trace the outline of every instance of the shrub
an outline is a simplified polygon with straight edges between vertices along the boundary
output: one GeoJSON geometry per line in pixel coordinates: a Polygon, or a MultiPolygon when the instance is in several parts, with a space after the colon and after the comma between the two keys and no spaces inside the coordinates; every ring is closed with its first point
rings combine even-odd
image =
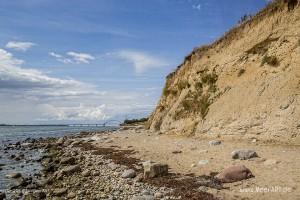
{"type": "Polygon", "coordinates": [[[239,77],[244,74],[246,70],[244,69],[240,69],[238,72],[238,77],[239,77]]]}
{"type": "Polygon", "coordinates": [[[212,74],[203,74],[203,76],[201,78],[202,83],[204,84],[208,84],[210,85],[215,84],[215,81],[216,83],[218,77],[217,76],[215,73],[210,73],[212,74]]]}
{"type": "Polygon", "coordinates": [[[269,65],[274,66],[278,66],[279,64],[279,62],[276,56],[269,56],[265,55],[262,60],[261,65],[262,66],[266,63],[269,65]]]}
{"type": "Polygon", "coordinates": [[[178,88],[180,91],[188,87],[190,87],[190,86],[187,80],[180,80],[178,83],[178,88]]]}
{"type": "Polygon", "coordinates": [[[138,119],[125,119],[123,123],[121,124],[124,125],[129,125],[133,124],[140,123],[148,121],[148,118],[142,118],[138,119]]]}

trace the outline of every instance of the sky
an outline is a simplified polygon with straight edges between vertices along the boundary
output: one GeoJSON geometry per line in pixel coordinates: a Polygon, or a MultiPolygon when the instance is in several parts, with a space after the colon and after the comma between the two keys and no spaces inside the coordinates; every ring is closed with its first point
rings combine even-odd
{"type": "Polygon", "coordinates": [[[166,75],[175,70],[178,65],[182,63],[184,57],[196,47],[213,42],[234,26],[244,14],[254,14],[266,5],[268,0],[136,0],[0,0],[0,123],[15,124],[97,123],[113,119],[118,119],[146,117],[152,112],[160,98],[166,75]]]}

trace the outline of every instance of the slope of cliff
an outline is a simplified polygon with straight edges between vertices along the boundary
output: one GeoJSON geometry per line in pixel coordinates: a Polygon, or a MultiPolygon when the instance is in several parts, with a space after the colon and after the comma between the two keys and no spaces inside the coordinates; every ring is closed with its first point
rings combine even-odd
{"type": "Polygon", "coordinates": [[[300,6],[298,0],[277,0],[269,5],[255,16],[234,28],[213,44],[195,49],[174,72],[168,75],[162,96],[155,110],[150,117],[147,125],[150,130],[166,133],[173,133],[181,135],[230,136],[241,136],[247,138],[256,138],[265,140],[299,144],[300,126],[300,6]]]}

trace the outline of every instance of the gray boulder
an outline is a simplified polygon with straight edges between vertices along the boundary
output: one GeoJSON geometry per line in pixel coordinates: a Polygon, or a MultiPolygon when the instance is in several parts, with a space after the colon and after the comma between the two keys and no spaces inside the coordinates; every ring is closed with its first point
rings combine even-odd
{"type": "Polygon", "coordinates": [[[235,159],[246,160],[251,158],[258,157],[257,153],[253,150],[236,150],[232,152],[231,155],[233,159],[235,159]]]}
{"type": "Polygon", "coordinates": [[[150,161],[148,161],[143,163],[144,171],[144,178],[151,178],[163,176],[168,174],[168,166],[169,165],[165,164],[154,163],[150,161]]]}

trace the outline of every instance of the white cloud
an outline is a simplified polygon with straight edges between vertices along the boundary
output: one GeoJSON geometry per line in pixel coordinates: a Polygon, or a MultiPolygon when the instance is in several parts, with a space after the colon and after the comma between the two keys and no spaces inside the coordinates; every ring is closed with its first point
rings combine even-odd
{"type": "MultiPolygon", "coordinates": [[[[64,79],[55,77],[36,69],[23,68],[24,61],[16,58],[9,52],[0,48],[0,108],[1,112],[0,119],[0,123],[58,123],[97,122],[111,118],[115,119],[119,116],[124,116],[130,113],[137,114],[141,114],[150,113],[154,106],[156,99],[146,94],[144,90],[136,91],[104,91],[98,90],[97,86],[72,79],[64,79]],[[139,101],[142,97],[143,101],[139,101]]],[[[62,58],[58,55],[52,54],[53,57],[62,58]]]]}
{"type": "Polygon", "coordinates": [[[31,48],[32,47],[36,45],[35,43],[29,42],[23,42],[11,41],[6,44],[6,48],[11,49],[22,51],[24,51],[24,52],[31,48]]]}
{"type": "Polygon", "coordinates": [[[196,5],[192,5],[192,8],[200,11],[202,6],[200,5],[202,4],[194,4],[196,5]]]}
{"type": "Polygon", "coordinates": [[[85,53],[84,53],[68,52],[67,55],[68,55],[77,63],[86,63],[86,64],[90,63],[90,61],[95,59],[92,55],[85,53]]]}
{"type": "Polygon", "coordinates": [[[132,63],[137,73],[142,73],[152,68],[157,68],[167,66],[168,64],[165,60],[156,56],[150,55],[142,52],[129,50],[124,50],[116,53],[117,57],[118,57],[127,61],[128,62],[132,63]]]}
{"type": "Polygon", "coordinates": [[[85,53],[68,52],[66,53],[67,57],[60,54],[58,54],[54,52],[49,52],[49,55],[55,58],[58,61],[67,64],[74,63],[79,64],[83,63],[88,64],[91,63],[89,62],[95,59],[92,55],[85,53]]]}

